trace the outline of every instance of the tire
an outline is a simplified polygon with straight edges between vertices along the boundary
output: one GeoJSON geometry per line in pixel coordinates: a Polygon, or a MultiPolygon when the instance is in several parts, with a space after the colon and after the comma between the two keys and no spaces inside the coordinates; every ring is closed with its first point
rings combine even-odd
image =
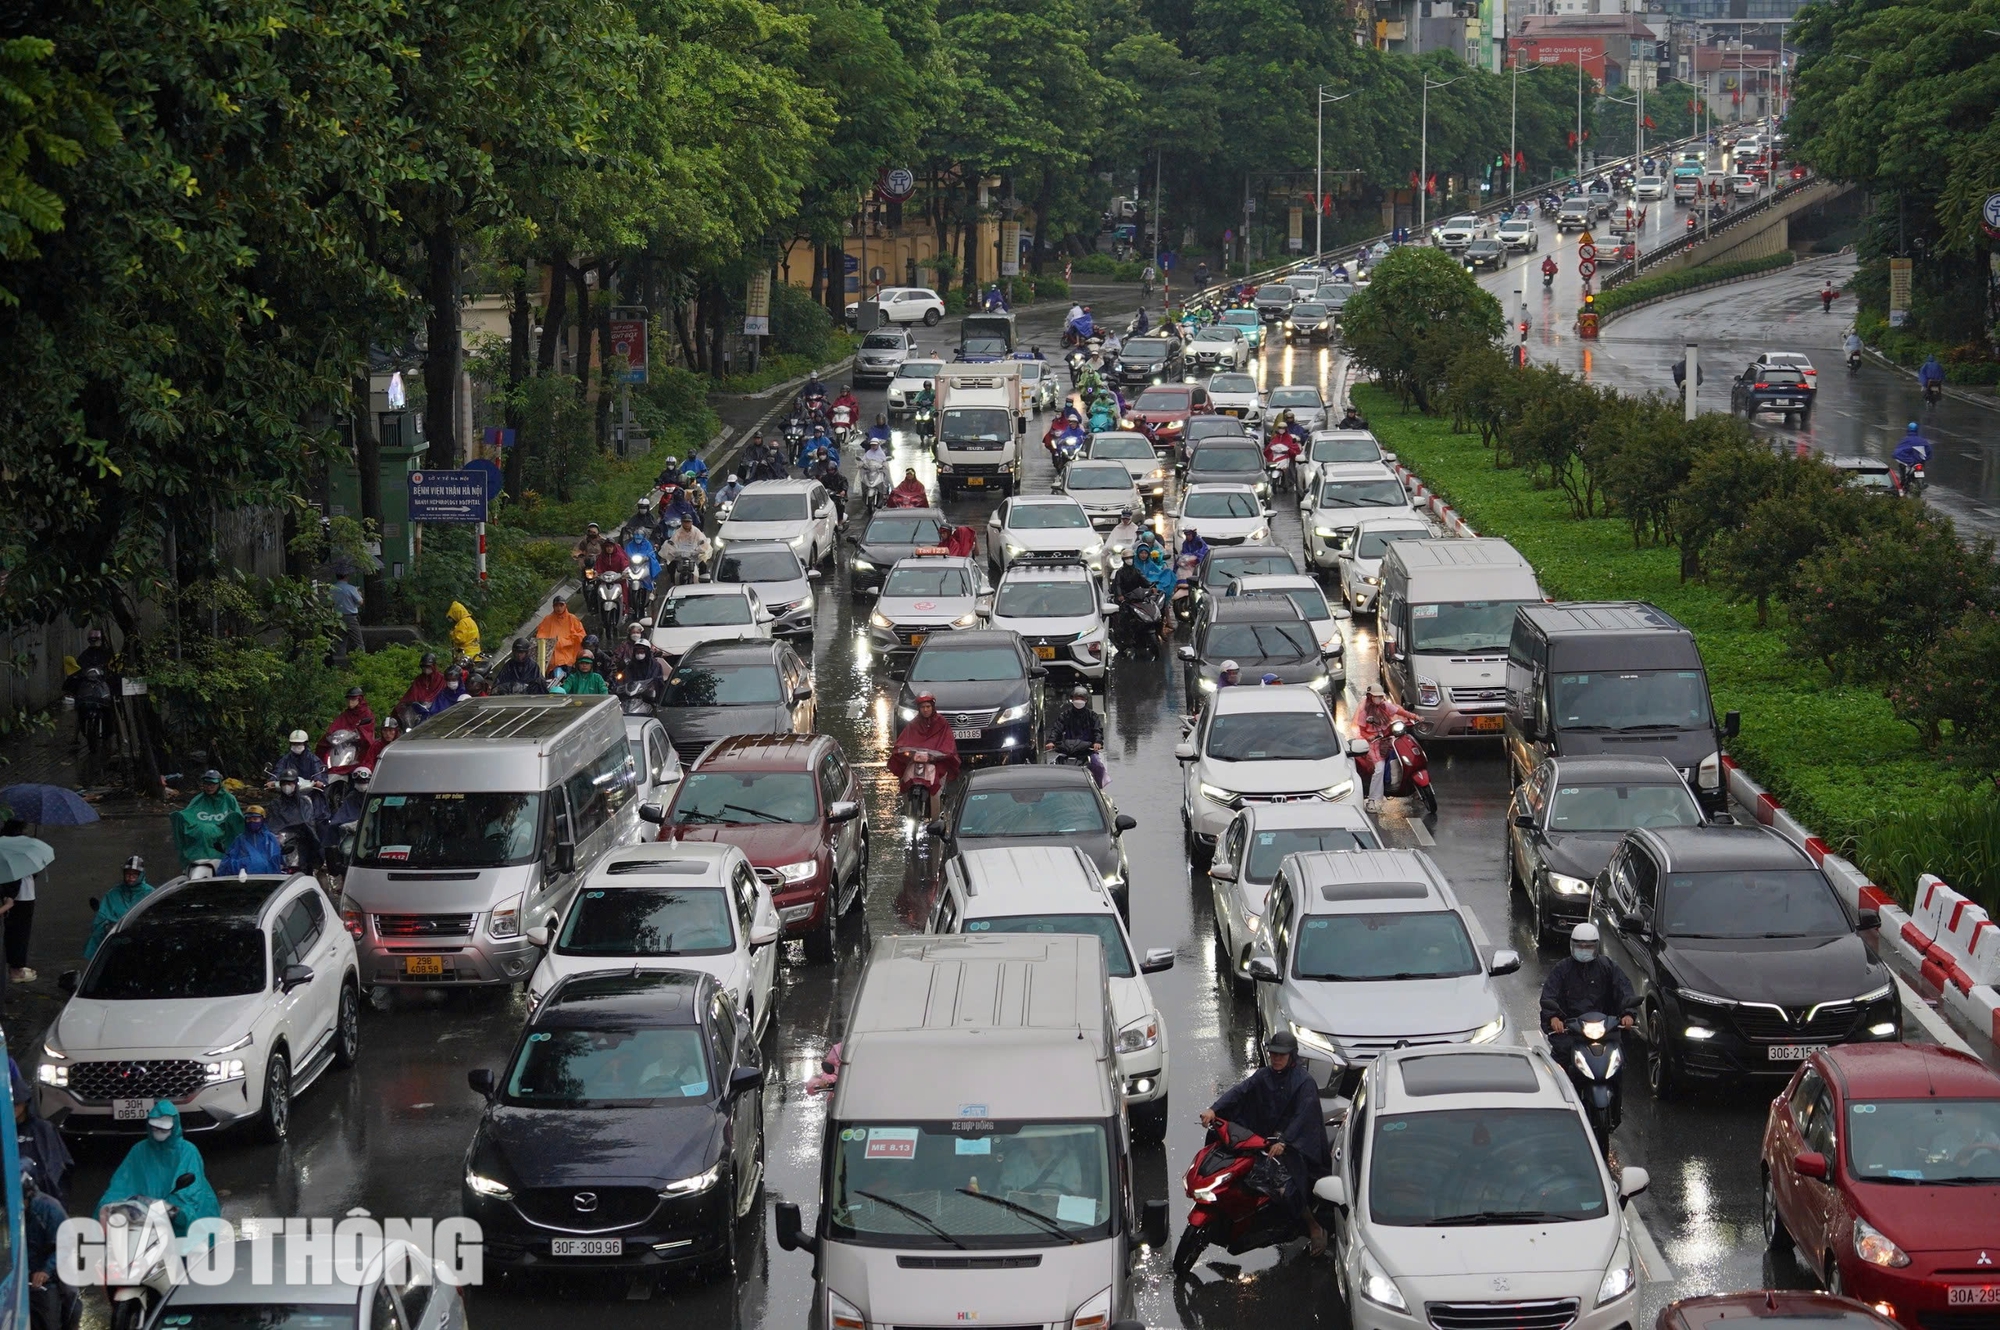
{"type": "Polygon", "coordinates": [[[1786,1255],[1794,1249],[1793,1240],[1777,1207],[1774,1186],[1769,1170],[1764,1169],[1762,1183],[1763,1227],[1766,1247],[1774,1255],[1786,1255]]]}
{"type": "Polygon", "coordinates": [[[1151,1103],[1137,1106],[1127,1111],[1134,1141],[1155,1145],[1164,1141],[1169,1119],[1169,1095],[1162,1095],[1160,1099],[1151,1103]]]}
{"type": "Polygon", "coordinates": [[[1433,788],[1428,785],[1418,785],[1417,793],[1429,816],[1435,817],[1438,811],[1438,804],[1433,788]]]}
{"type": "Polygon", "coordinates": [[[1172,1261],[1172,1268],[1176,1278],[1183,1278],[1189,1275],[1208,1244],[1206,1237],[1201,1231],[1190,1225],[1184,1229],[1176,1244],[1172,1261]]]}
{"type": "Polygon", "coordinates": [[[148,1299],[143,1296],[112,1302],[109,1323],[111,1330],[138,1330],[145,1323],[148,1299]]]}
{"type": "Polygon", "coordinates": [[[1669,1102],[1678,1095],[1682,1078],[1675,1059],[1662,1014],[1655,1008],[1648,1012],[1646,1067],[1648,1087],[1655,1101],[1669,1102]]]}
{"type": "MultiPolygon", "coordinates": [[[[723,1250],[705,1263],[701,1270],[701,1276],[706,1282],[717,1283],[733,1282],[739,1262],[738,1250],[740,1224],[732,1216],[723,1226],[723,1250]]],[[[733,1194],[735,1181],[733,1170],[727,1182],[733,1194]]],[[[732,1199],[731,1207],[733,1213],[734,1203],[732,1199]]]]}
{"type": "Polygon", "coordinates": [[[1825,1268],[1827,1272],[1824,1282],[1826,1291],[1833,1296],[1840,1297],[1845,1296],[1844,1281],[1840,1269],[1837,1256],[1829,1251],[1825,1260],[1825,1268]]]}
{"type": "Polygon", "coordinates": [[[835,939],[838,917],[834,900],[829,899],[825,914],[825,921],[822,927],[806,935],[804,942],[804,953],[808,961],[817,964],[832,963],[836,952],[835,939]]]}
{"type": "Polygon", "coordinates": [[[355,985],[350,982],[343,984],[337,1009],[334,1048],[334,1065],[342,1069],[351,1069],[358,1061],[361,1039],[359,1016],[359,996],[355,985]]]}
{"type": "Polygon", "coordinates": [[[256,1136],[265,1143],[281,1145],[288,1141],[291,1117],[291,1080],[288,1055],[282,1047],[273,1051],[266,1071],[263,1108],[255,1122],[256,1136]]]}
{"type": "Polygon", "coordinates": [[[926,327],[934,327],[941,321],[942,315],[937,309],[932,309],[927,311],[924,316],[923,321],[926,327]]]}
{"type": "Polygon", "coordinates": [[[852,880],[855,892],[847,908],[851,911],[865,904],[868,890],[868,876],[871,862],[872,840],[864,828],[861,837],[861,845],[852,880]]]}

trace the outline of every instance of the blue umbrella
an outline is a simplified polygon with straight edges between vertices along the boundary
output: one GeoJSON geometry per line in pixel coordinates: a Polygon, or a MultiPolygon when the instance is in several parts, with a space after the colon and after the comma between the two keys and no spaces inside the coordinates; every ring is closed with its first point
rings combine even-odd
{"type": "Polygon", "coordinates": [[[12,882],[46,869],[55,857],[53,848],[38,839],[24,836],[0,836],[0,881],[12,882]]]}
{"type": "Polygon", "coordinates": [[[93,823],[99,820],[98,812],[76,793],[64,787],[48,784],[25,783],[0,788],[0,805],[8,806],[13,817],[22,821],[43,826],[72,826],[93,823]]]}

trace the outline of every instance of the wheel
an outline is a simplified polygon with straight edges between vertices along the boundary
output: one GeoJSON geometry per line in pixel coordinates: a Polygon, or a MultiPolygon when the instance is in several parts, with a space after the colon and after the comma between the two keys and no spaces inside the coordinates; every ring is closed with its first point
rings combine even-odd
{"type": "Polygon", "coordinates": [[[1838,1297],[1845,1296],[1844,1283],[1837,1256],[1830,1251],[1825,1258],[1825,1267],[1828,1272],[1824,1281],[1826,1290],[1830,1295],[1838,1297]]]}
{"type": "Polygon", "coordinates": [[[835,898],[830,895],[825,911],[825,921],[822,926],[806,936],[804,948],[806,959],[814,963],[830,963],[835,957],[835,934],[838,916],[835,898]]]}
{"type": "Polygon", "coordinates": [[[1775,1255],[1787,1255],[1793,1248],[1793,1240],[1778,1209],[1774,1185],[1769,1170],[1764,1169],[1762,1183],[1762,1203],[1764,1238],[1768,1249],[1775,1255]]]}
{"type": "Polygon", "coordinates": [[[147,1299],[143,1296],[112,1302],[109,1324],[112,1330],[139,1330],[146,1318],[147,1299]]]}
{"type": "Polygon", "coordinates": [[[1646,1057],[1647,1085],[1655,1099],[1664,1102],[1673,1099],[1678,1093],[1681,1076],[1673,1053],[1664,1018],[1656,1008],[1649,1012],[1647,1028],[1648,1043],[1646,1057]]]}
{"type": "MultiPolygon", "coordinates": [[[[738,1266],[739,1222],[727,1222],[724,1226],[722,1251],[704,1264],[701,1271],[702,1278],[708,1282],[719,1283],[733,1281],[738,1266]]],[[[735,1180],[732,1174],[727,1183],[734,1190],[735,1180]]]]}
{"type": "Polygon", "coordinates": [[[927,311],[924,316],[923,321],[926,327],[933,327],[941,321],[942,313],[934,308],[927,311]]]}
{"type": "Polygon", "coordinates": [[[1191,1225],[1184,1229],[1176,1245],[1172,1262],[1173,1273],[1178,1277],[1188,1276],[1208,1243],[1204,1234],[1198,1229],[1191,1225]]]}
{"type": "Polygon", "coordinates": [[[353,1067],[358,1059],[361,1037],[359,1018],[359,997],[355,985],[351,982],[343,985],[340,995],[336,1020],[334,1063],[338,1068],[347,1069],[353,1067]]]}
{"type": "Polygon", "coordinates": [[[854,889],[848,908],[852,910],[865,902],[868,888],[868,878],[871,856],[871,839],[864,828],[861,837],[861,844],[851,883],[854,889]]]}
{"type": "Polygon", "coordinates": [[[1152,1103],[1135,1106],[1128,1110],[1132,1134],[1135,1141],[1152,1144],[1163,1142],[1166,1133],[1169,1117],[1169,1095],[1163,1094],[1160,1099],[1152,1103]]]}
{"type": "Polygon", "coordinates": [[[289,1134],[291,1099],[291,1084],[288,1054],[281,1048],[273,1051],[268,1064],[265,1080],[263,1109],[256,1123],[256,1133],[266,1144],[284,1144],[289,1134]]]}
{"type": "Polygon", "coordinates": [[[1438,811],[1438,804],[1433,788],[1428,785],[1418,785],[1417,790],[1418,796],[1425,808],[1428,816],[1435,817],[1438,811]]]}

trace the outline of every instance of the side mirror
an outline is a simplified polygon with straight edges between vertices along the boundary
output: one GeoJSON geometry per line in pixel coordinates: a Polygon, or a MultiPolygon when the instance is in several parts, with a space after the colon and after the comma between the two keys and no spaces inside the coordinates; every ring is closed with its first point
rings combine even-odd
{"type": "MultiPolygon", "coordinates": [[[[1169,1240],[1168,1204],[1164,1199],[1143,1201],[1141,1208],[1140,1236],[1147,1245],[1157,1248],[1164,1248],[1169,1240]]],[[[1126,1327],[1143,1326],[1141,1322],[1117,1322],[1111,1330],[1122,1330],[1126,1327]]]]}
{"type": "Polygon", "coordinates": [[[1208,872],[1213,881],[1226,882],[1236,882],[1239,876],[1236,867],[1231,863],[1218,859],[1211,862],[1208,872]]]}
{"type": "Polygon", "coordinates": [[[1273,958],[1267,955],[1252,957],[1247,966],[1247,972],[1254,981],[1269,983],[1281,983],[1282,977],[1273,958]]]}
{"type": "Polygon", "coordinates": [[[813,687],[809,684],[798,684],[792,691],[791,697],[793,702],[802,702],[810,700],[813,696],[813,687]]]}
{"type": "Polygon", "coordinates": [[[817,1253],[817,1239],[807,1236],[804,1232],[800,1207],[796,1203],[780,1202],[774,1206],[774,1234],[781,1249],[788,1251],[807,1251],[817,1253]]]}
{"type": "Polygon", "coordinates": [[[893,680],[902,681],[907,679],[908,671],[907,665],[899,664],[892,664],[886,671],[887,677],[893,680]]]}
{"type": "Polygon", "coordinates": [[[1346,746],[1346,752],[1351,757],[1365,757],[1371,752],[1371,745],[1366,739],[1355,737],[1348,740],[1346,746]]]}
{"type": "Polygon", "coordinates": [[[315,975],[311,967],[295,963],[285,966],[280,978],[280,991],[287,994],[295,989],[311,982],[315,975]]]}
{"type": "Polygon", "coordinates": [[[177,1192],[194,1185],[197,1179],[194,1173],[182,1173],[175,1180],[173,1190],[177,1192]]]}
{"type": "Polygon", "coordinates": [[[66,994],[74,995],[78,988],[79,976],[79,971],[74,969],[61,971],[57,980],[59,989],[66,994]]]}
{"type": "Polygon", "coordinates": [[[821,570],[817,568],[807,569],[806,576],[809,581],[820,581],[823,575],[821,570]]]}
{"type": "Polygon", "coordinates": [[[948,835],[948,827],[942,818],[932,820],[926,824],[926,834],[934,838],[943,839],[948,835]]]}
{"type": "Polygon", "coordinates": [[[1048,667],[1038,664],[1032,664],[1029,668],[1029,677],[1034,678],[1044,678],[1048,676],[1049,672],[1048,667]]]}
{"type": "Polygon", "coordinates": [[[1516,828],[1531,831],[1536,829],[1536,821],[1532,814],[1521,813],[1514,816],[1512,822],[1516,828]]]}
{"type": "Polygon", "coordinates": [[[664,825],[666,818],[664,806],[658,803],[650,802],[642,805],[639,811],[640,820],[647,823],[658,825],[664,825]]]}
{"type": "Polygon", "coordinates": [[[471,1090],[485,1098],[491,1099],[496,1091],[496,1080],[492,1070],[485,1068],[476,1068],[468,1071],[466,1075],[468,1085],[471,1090]]]}
{"type": "Polygon", "coordinates": [[[1730,711],[1724,714],[1723,733],[1725,737],[1732,738],[1737,737],[1740,731],[1741,716],[1739,711],[1730,711]]]}
{"type": "Polygon", "coordinates": [[[1114,820],[1114,833],[1121,833],[1135,829],[1138,824],[1137,819],[1128,814],[1120,813],[1114,820]]]}
{"type": "Polygon", "coordinates": [[[1624,913],[1617,916],[1617,927],[1620,932],[1635,935],[1643,935],[1646,930],[1646,924],[1643,918],[1635,914],[1624,913]]]}
{"type": "Polygon", "coordinates": [[[1175,961],[1175,951],[1171,948],[1154,948],[1147,951],[1140,967],[1141,974],[1161,973],[1174,967],[1175,961]]]}
{"type": "Polygon", "coordinates": [[[838,824],[851,821],[860,816],[861,808],[858,802],[850,800],[837,800],[828,805],[827,816],[830,823],[838,824]]]}
{"type": "Polygon", "coordinates": [[[1336,1207],[1345,1208],[1347,1204],[1347,1197],[1344,1179],[1338,1175],[1329,1175],[1313,1183],[1313,1193],[1316,1198],[1336,1207]]]}
{"type": "Polygon", "coordinates": [[[738,1066],[731,1073],[728,1083],[728,1094],[733,1097],[762,1087],[765,1080],[765,1072],[761,1066],[738,1066]]]}
{"type": "Polygon", "coordinates": [[[547,950],[552,940],[551,929],[544,927],[538,926],[527,929],[523,935],[529,944],[539,949],[547,950]]]}
{"type": "Polygon", "coordinates": [[[1198,659],[1198,655],[1194,647],[1190,645],[1182,645],[1177,648],[1177,655],[1184,661],[1194,664],[1198,659]]]}
{"type": "Polygon", "coordinates": [[[1181,762],[1187,762],[1194,761],[1197,756],[1195,745],[1191,742],[1183,742],[1174,749],[1177,760],[1181,762]]]}
{"type": "Polygon", "coordinates": [[[1516,950],[1502,948],[1494,951],[1488,964],[1488,975],[1497,977],[1517,972],[1521,967],[1521,957],[1516,950]]]}
{"type": "Polygon", "coordinates": [[[1879,910],[1869,909],[1859,911],[1857,928],[1862,931],[1877,930],[1881,927],[1881,916],[1879,910]]]}
{"type": "Polygon", "coordinates": [[[555,824],[555,862],[557,871],[566,873],[575,872],[575,848],[570,816],[565,812],[557,816],[555,824]]]}
{"type": "Polygon", "coordinates": [[[1621,1203],[1647,1190],[1650,1185],[1650,1178],[1647,1170],[1637,1167],[1625,1167],[1620,1170],[1619,1191],[1621,1203]]]}

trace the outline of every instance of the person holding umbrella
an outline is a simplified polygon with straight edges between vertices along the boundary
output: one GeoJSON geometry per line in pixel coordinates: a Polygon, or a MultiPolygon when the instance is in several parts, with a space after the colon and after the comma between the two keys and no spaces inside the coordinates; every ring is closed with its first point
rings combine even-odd
{"type": "Polygon", "coordinates": [[[53,858],[53,849],[40,840],[26,836],[26,822],[13,818],[0,827],[0,845],[23,843],[22,848],[37,847],[46,852],[46,857],[39,868],[21,873],[17,879],[12,876],[14,870],[0,865],[0,871],[10,874],[6,880],[16,883],[9,906],[0,909],[5,918],[5,952],[10,982],[18,983],[32,981],[38,974],[26,963],[35,905],[36,873],[42,871],[53,858]]]}

